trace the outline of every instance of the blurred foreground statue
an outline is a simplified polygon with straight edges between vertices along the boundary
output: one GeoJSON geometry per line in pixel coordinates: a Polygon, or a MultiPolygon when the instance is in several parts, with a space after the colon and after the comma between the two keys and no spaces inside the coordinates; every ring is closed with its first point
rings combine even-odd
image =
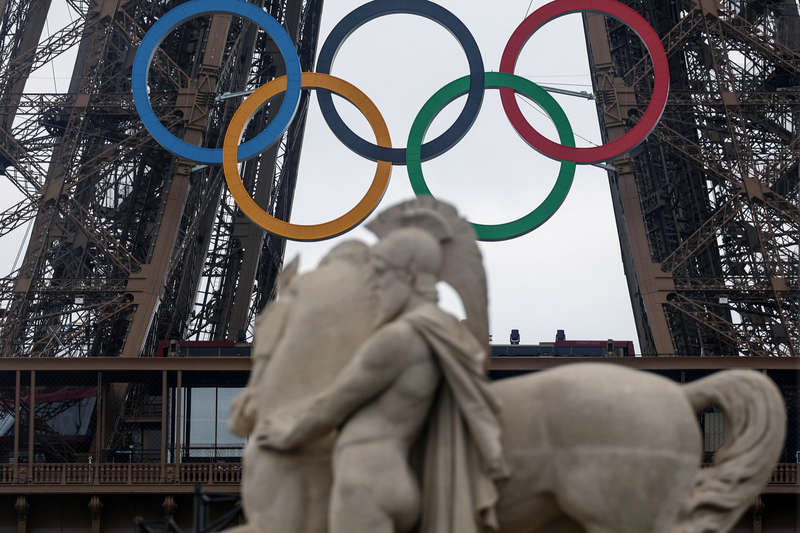
{"type": "Polygon", "coordinates": [[[784,441],[784,409],[778,389],[761,373],[741,371],[722,372],[682,387],[662,377],[608,364],[576,364],[493,383],[486,378],[488,329],[486,279],[471,226],[451,207],[427,197],[390,208],[368,226],[381,240],[372,249],[353,241],[334,248],[316,271],[298,276],[293,262],[281,278],[280,298],[258,318],[250,383],[231,408],[231,429],[251,437],[245,453],[243,490],[248,532],[279,533],[535,533],[703,533],[728,531],[766,484],[784,441]],[[726,415],[726,440],[713,467],[700,470],[702,442],[695,414],[713,404],[726,415]],[[437,308],[436,282],[446,281],[460,294],[468,319],[463,323],[437,308]]]}

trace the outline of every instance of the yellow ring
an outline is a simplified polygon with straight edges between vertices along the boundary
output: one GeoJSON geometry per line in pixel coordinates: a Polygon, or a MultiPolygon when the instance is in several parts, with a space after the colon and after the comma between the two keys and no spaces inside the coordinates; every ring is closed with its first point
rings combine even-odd
{"type": "MultiPolygon", "coordinates": [[[[239,172],[237,154],[243,131],[253,114],[272,98],[286,90],[287,80],[285,76],[265,84],[249,96],[240,106],[231,120],[226,133],[223,148],[223,169],[228,187],[235,201],[245,214],[255,223],[271,233],[293,240],[302,241],[315,241],[328,239],[345,233],[363,221],[379,204],[388,186],[392,164],[385,161],[378,161],[375,175],[368,191],[355,207],[339,218],[321,224],[307,225],[292,224],[273,217],[256,204],[245,188],[239,172]]],[[[327,74],[303,72],[301,88],[312,89],[327,89],[343,97],[355,105],[368,121],[374,132],[378,146],[391,148],[391,140],[385,121],[375,105],[365,94],[348,82],[327,74]]]]}

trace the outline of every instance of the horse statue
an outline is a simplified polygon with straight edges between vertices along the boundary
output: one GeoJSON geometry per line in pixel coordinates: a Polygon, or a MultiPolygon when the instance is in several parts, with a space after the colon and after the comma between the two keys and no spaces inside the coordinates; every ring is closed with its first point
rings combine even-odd
{"type": "MultiPolygon", "coordinates": [[[[723,533],[730,530],[768,481],[785,439],[785,411],[779,389],[763,374],[751,371],[724,371],[682,386],[662,377],[610,364],[578,363],[489,383],[487,387],[502,408],[496,415],[507,475],[496,481],[495,520],[491,528],[506,533],[723,533]],[[724,414],[726,439],[709,468],[701,468],[702,440],[696,414],[713,405],[724,414]]],[[[275,413],[295,410],[335,381],[361,347],[376,333],[375,317],[378,310],[374,259],[367,245],[351,241],[334,248],[315,271],[297,276],[295,263],[286,268],[280,281],[280,296],[258,319],[254,341],[253,370],[248,386],[231,408],[231,430],[243,436],[257,431],[260,424],[276,423],[275,413]]],[[[332,459],[337,437],[337,429],[283,450],[251,438],[244,455],[243,502],[248,522],[241,533],[328,533],[331,522],[332,459]]],[[[425,198],[391,208],[373,225],[382,241],[398,226],[430,227],[433,219],[466,234],[465,223],[450,207],[425,198]]],[[[461,296],[475,332],[487,331],[484,277],[472,275],[470,283],[451,282],[461,296]]],[[[396,533],[439,530],[415,523],[394,525],[396,533]]],[[[453,273],[474,268],[463,258],[451,263],[453,273]]]]}

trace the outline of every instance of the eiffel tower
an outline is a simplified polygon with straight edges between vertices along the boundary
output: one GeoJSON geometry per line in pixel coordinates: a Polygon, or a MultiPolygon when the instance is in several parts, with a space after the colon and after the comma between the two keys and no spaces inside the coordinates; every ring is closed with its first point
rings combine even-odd
{"type": "MultiPolygon", "coordinates": [[[[182,2],[174,0],[65,0],[72,22],[52,34],[43,34],[52,0],[1,0],[0,5],[0,163],[4,177],[21,193],[20,200],[0,214],[0,238],[30,223],[30,238],[18,268],[0,282],[0,353],[5,357],[150,356],[155,352],[158,341],[173,338],[204,340],[246,339],[255,315],[274,295],[276,275],[282,265],[284,240],[267,235],[244,216],[227,193],[221,167],[194,165],[163,150],[142,125],[132,101],[130,82],[131,66],[139,41],[160,16],[182,2]],[[78,48],[67,92],[55,94],[35,94],[25,90],[28,77],[57,56],[78,48]]],[[[166,36],[148,74],[151,102],[162,123],[179,138],[208,147],[221,147],[224,128],[246,93],[283,74],[285,66],[273,41],[257,26],[237,16],[220,14],[189,20],[166,36]]],[[[307,107],[304,95],[294,123],[276,146],[243,165],[242,178],[253,197],[280,219],[290,214],[307,107]]],[[[303,70],[312,70],[321,13],[322,0],[253,0],[282,24],[294,39],[303,70]]],[[[279,97],[252,119],[249,132],[260,131],[281,102],[279,97]]]]}
{"type": "MultiPolygon", "coordinates": [[[[612,161],[614,169],[609,175],[625,269],[642,353],[652,355],[800,356],[800,185],[800,20],[795,0],[623,0],[651,23],[661,38],[669,60],[671,93],[661,121],[644,144],[612,161]]],[[[649,103],[654,69],[640,38],[623,22],[590,13],[584,19],[603,142],[619,138],[634,125],[649,103]]]]}

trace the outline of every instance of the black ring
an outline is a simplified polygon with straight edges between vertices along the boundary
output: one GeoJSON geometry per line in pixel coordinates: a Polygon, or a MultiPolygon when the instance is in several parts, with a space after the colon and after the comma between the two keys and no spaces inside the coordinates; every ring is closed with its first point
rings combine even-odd
{"type": "MultiPolygon", "coordinates": [[[[397,13],[419,15],[438,23],[449,31],[458,41],[467,56],[470,72],[470,86],[466,103],[457,120],[440,136],[422,145],[421,160],[427,161],[449,150],[469,131],[481,108],[484,92],[484,67],[480,51],[471,33],[457,17],[443,7],[426,0],[406,0],[398,7],[398,0],[375,0],[354,10],[338,23],[326,40],[320,52],[316,72],[330,75],[332,64],[339,49],[346,38],[362,25],[380,16],[397,13]]],[[[317,90],[317,97],[324,118],[332,131],[342,143],[361,156],[374,161],[386,161],[400,165],[406,165],[406,149],[380,147],[359,137],[344,123],[334,106],[330,91],[317,90]]]]}

